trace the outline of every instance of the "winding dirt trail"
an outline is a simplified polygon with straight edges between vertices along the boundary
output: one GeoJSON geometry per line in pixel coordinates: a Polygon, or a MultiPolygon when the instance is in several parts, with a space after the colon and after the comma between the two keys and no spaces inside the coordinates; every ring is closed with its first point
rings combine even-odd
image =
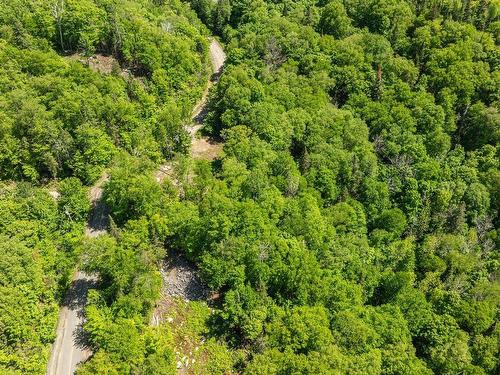
{"type": "MultiPolygon", "coordinates": [[[[83,327],[85,320],[84,313],[88,290],[95,287],[97,280],[95,276],[78,271],[75,274],[60,312],[55,341],[53,345],[47,369],[46,375],[73,375],[79,363],[86,361],[92,354],[91,350],[87,347],[83,327]]],[[[192,139],[191,153],[194,158],[214,158],[222,146],[209,138],[197,137],[197,132],[201,127],[206,114],[206,105],[210,87],[218,81],[226,56],[221,46],[215,39],[211,39],[210,44],[209,55],[214,73],[209,81],[201,99],[193,109],[192,118],[193,123],[189,125],[187,129],[192,139]]],[[[96,237],[107,232],[108,222],[108,210],[102,201],[103,185],[110,177],[105,173],[90,190],[89,197],[93,207],[85,231],[86,237],[96,237]]],[[[156,172],[157,180],[161,181],[171,169],[168,165],[164,165],[156,172]]],[[[179,288],[185,288],[182,284],[179,288]]]]}
{"type": "Polygon", "coordinates": [[[187,128],[189,133],[190,133],[192,141],[191,154],[193,158],[212,160],[219,154],[222,148],[222,144],[211,138],[203,137],[197,137],[197,132],[202,126],[207,113],[206,107],[209,91],[212,86],[217,83],[223,67],[226,57],[226,56],[220,44],[214,39],[212,39],[210,45],[209,54],[212,66],[213,74],[207,85],[202,98],[193,110],[192,115],[193,124],[187,128]]]}
{"type": "MultiPolygon", "coordinates": [[[[188,261],[184,255],[170,248],[168,254],[160,267],[162,282],[161,296],[157,302],[150,321],[151,326],[158,326],[166,321],[173,324],[172,311],[181,300],[186,302],[210,299],[210,291],[198,276],[198,271],[195,265],[188,261]]],[[[200,137],[196,134],[202,128],[204,120],[207,114],[207,104],[209,91],[212,86],[218,82],[226,57],[221,45],[212,38],[209,53],[213,72],[202,97],[193,110],[191,118],[192,123],[186,128],[191,137],[191,158],[197,159],[213,160],[219,155],[223,144],[209,137],[200,137]]],[[[177,374],[182,375],[192,373],[190,366],[194,363],[191,351],[183,344],[177,343],[176,358],[177,374]]],[[[159,183],[168,175],[175,184],[176,179],[171,164],[165,164],[156,172],[156,178],[159,183]]]]}
{"type": "MultiPolygon", "coordinates": [[[[191,116],[191,122],[186,128],[191,138],[191,156],[195,159],[213,160],[219,155],[222,148],[222,144],[213,138],[207,137],[199,137],[197,133],[202,128],[204,120],[207,114],[207,106],[208,96],[210,88],[218,82],[226,58],[226,54],[220,44],[216,39],[210,38],[209,56],[212,67],[212,75],[209,80],[201,98],[194,107],[191,116]]],[[[155,174],[157,182],[162,182],[165,177],[169,177],[174,178],[172,164],[168,163],[161,166],[155,174]]]]}
{"type": "MultiPolygon", "coordinates": [[[[209,294],[208,289],[203,285],[198,277],[196,267],[186,260],[184,256],[171,250],[163,263],[160,269],[163,281],[161,297],[152,316],[151,324],[155,326],[159,325],[164,319],[170,303],[173,297],[178,297],[188,300],[202,300],[207,298],[209,294]]],[[[209,81],[202,97],[198,103],[194,108],[192,114],[192,124],[186,128],[191,136],[191,155],[193,159],[206,159],[211,160],[215,158],[222,148],[222,144],[210,138],[197,136],[197,132],[202,128],[204,119],[207,113],[206,109],[209,91],[212,86],[217,83],[225,61],[226,56],[220,44],[213,38],[210,45],[210,58],[212,65],[213,75],[209,81]]],[[[159,169],[156,176],[158,181],[160,181],[172,172],[171,167],[167,164],[159,169]]]]}

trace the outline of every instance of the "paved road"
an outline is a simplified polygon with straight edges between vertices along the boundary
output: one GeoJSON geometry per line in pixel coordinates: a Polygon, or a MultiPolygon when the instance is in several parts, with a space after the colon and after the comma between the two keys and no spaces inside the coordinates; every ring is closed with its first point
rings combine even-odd
{"type": "MultiPolygon", "coordinates": [[[[97,280],[95,276],[86,274],[80,271],[75,274],[60,312],[57,330],[57,336],[53,346],[47,369],[47,375],[73,375],[78,364],[88,359],[92,353],[86,344],[86,340],[83,329],[83,325],[85,321],[84,312],[88,290],[94,287],[97,280]]],[[[106,232],[108,221],[108,213],[106,208],[101,199],[103,190],[101,186],[107,180],[108,176],[104,175],[90,190],[89,198],[93,206],[86,228],[85,233],[87,237],[96,237],[106,232]]]]}
{"type": "Polygon", "coordinates": [[[66,297],[65,303],[60,312],[59,321],[57,329],[57,337],[54,343],[53,348],[47,370],[47,374],[52,375],[72,375],[76,369],[76,366],[90,357],[91,353],[90,349],[86,345],[86,341],[83,330],[84,316],[84,310],[88,290],[94,286],[96,279],[81,272],[77,272],[66,297]]]}
{"type": "MultiPolygon", "coordinates": [[[[82,272],[76,272],[60,313],[57,331],[57,336],[53,346],[47,369],[47,375],[73,375],[78,364],[88,359],[92,353],[85,343],[86,342],[82,326],[85,320],[84,312],[88,290],[93,287],[97,280],[94,276],[88,275],[82,272]]],[[[108,224],[108,210],[101,200],[103,191],[102,186],[108,179],[109,175],[104,175],[90,190],[90,198],[93,208],[86,227],[85,233],[87,237],[96,237],[106,232],[108,224]]],[[[212,39],[210,45],[209,54],[214,74],[211,79],[203,96],[194,109],[192,116],[196,124],[188,129],[193,138],[199,128],[204,117],[204,111],[210,86],[217,81],[226,57],[222,48],[216,40],[212,39]]]]}

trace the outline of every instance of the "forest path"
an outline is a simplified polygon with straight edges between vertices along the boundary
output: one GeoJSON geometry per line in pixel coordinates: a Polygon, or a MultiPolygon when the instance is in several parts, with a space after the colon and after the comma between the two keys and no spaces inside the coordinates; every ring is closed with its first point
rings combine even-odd
{"type": "MultiPolygon", "coordinates": [[[[196,267],[192,264],[182,255],[175,251],[171,250],[164,261],[160,270],[163,280],[161,297],[153,314],[151,324],[157,326],[164,320],[173,297],[181,298],[187,301],[194,300],[206,300],[209,296],[209,291],[202,283],[198,277],[196,267]]],[[[192,123],[186,128],[191,136],[191,155],[193,159],[202,159],[213,160],[219,153],[223,145],[208,137],[197,137],[197,133],[201,128],[207,113],[207,104],[209,91],[212,86],[217,83],[226,58],[226,56],[220,44],[215,39],[211,39],[209,54],[212,65],[213,75],[209,81],[202,97],[198,103],[194,108],[192,114],[192,123]]],[[[172,171],[170,165],[164,165],[159,170],[156,176],[158,181],[162,181],[164,177],[171,174],[172,171]]]]}
{"type": "MultiPolygon", "coordinates": [[[[191,138],[191,156],[195,159],[213,160],[219,155],[222,148],[222,144],[216,140],[210,137],[199,137],[197,133],[202,128],[204,120],[207,114],[207,103],[210,88],[218,82],[226,58],[226,54],[220,44],[216,39],[210,38],[209,55],[213,73],[208,82],[201,98],[194,107],[191,116],[191,122],[186,128],[191,138]]],[[[174,176],[171,163],[160,166],[155,175],[157,181],[162,182],[164,178],[168,176],[173,178],[174,176]]]]}
{"type": "MultiPolygon", "coordinates": [[[[85,319],[84,313],[88,290],[94,287],[97,281],[96,276],[77,271],[74,276],[60,312],[56,335],[46,373],[48,375],[73,375],[78,364],[88,359],[93,354],[86,344],[83,326],[85,319]]],[[[196,134],[201,127],[206,114],[206,106],[210,87],[217,82],[226,56],[221,46],[215,39],[211,39],[209,55],[214,73],[209,81],[201,99],[193,109],[192,118],[193,123],[188,126],[187,130],[191,136],[192,142],[192,157],[213,159],[221,148],[221,145],[211,139],[205,137],[197,138],[196,134]]],[[[87,237],[96,237],[107,232],[108,220],[108,211],[102,200],[103,186],[110,176],[105,173],[90,190],[89,197],[92,204],[92,210],[84,232],[87,237]]],[[[198,293],[191,290],[197,279],[194,268],[181,257],[174,257],[167,268],[163,268],[164,284],[173,285],[171,290],[176,290],[181,295],[185,293],[198,293]],[[173,274],[167,272],[173,270],[173,274]]],[[[158,182],[170,173],[170,165],[162,165],[156,173],[158,182]]],[[[194,289],[202,288],[201,285],[194,289]]]]}
{"type": "MultiPolygon", "coordinates": [[[[73,375],[78,364],[88,359],[92,353],[90,349],[87,345],[83,327],[85,320],[85,309],[88,290],[95,287],[98,279],[93,275],[89,275],[83,272],[79,271],[74,274],[73,279],[66,296],[60,311],[58,324],[56,332],[56,339],[53,345],[47,369],[46,375],[73,375]]],[[[92,210],[85,229],[85,235],[88,237],[96,237],[106,232],[108,221],[108,212],[106,207],[102,201],[103,185],[109,178],[107,174],[104,174],[89,191],[89,198],[92,204],[92,210]]]]}
{"type": "Polygon", "coordinates": [[[217,83],[226,58],[226,56],[221,46],[216,39],[212,39],[210,44],[209,53],[212,66],[213,74],[206,87],[201,99],[194,108],[192,114],[192,120],[193,122],[187,129],[191,137],[192,142],[191,147],[191,154],[193,158],[212,160],[216,158],[222,149],[222,144],[212,138],[204,137],[197,137],[197,133],[201,128],[207,113],[207,103],[209,91],[212,86],[217,83]]]}

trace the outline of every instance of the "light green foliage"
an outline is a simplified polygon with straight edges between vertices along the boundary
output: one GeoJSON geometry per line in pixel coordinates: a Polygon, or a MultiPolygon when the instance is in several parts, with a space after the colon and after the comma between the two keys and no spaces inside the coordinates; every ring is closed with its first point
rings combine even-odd
{"type": "Polygon", "coordinates": [[[58,316],[58,302],[70,277],[74,259],[74,252],[79,243],[83,227],[81,218],[78,213],[86,212],[84,207],[78,207],[78,190],[82,186],[70,187],[72,181],[65,181],[66,186],[64,195],[65,207],[74,214],[71,222],[64,216],[59,213],[58,205],[46,190],[26,184],[12,185],[0,184],[0,325],[0,372],[11,374],[44,374],[58,316]]]}
{"type": "MultiPolygon", "coordinates": [[[[183,120],[189,116],[193,104],[202,91],[207,75],[205,56],[207,51],[206,43],[201,36],[202,26],[194,21],[193,13],[177,1],[160,6],[151,1],[44,0],[35,2],[19,1],[1,3],[0,60],[1,64],[0,105],[1,110],[0,121],[0,177],[36,181],[46,178],[75,175],[87,183],[92,183],[98,178],[120,148],[133,154],[149,158],[156,162],[163,158],[171,158],[175,152],[185,152],[189,143],[182,128],[183,120]],[[51,47],[66,54],[70,52],[90,56],[96,51],[115,58],[114,74],[103,75],[93,72],[71,58],[64,58],[55,54],[51,47]],[[121,68],[127,69],[127,74],[121,74],[121,68]],[[136,76],[143,76],[141,82],[136,76]]],[[[99,61],[99,54],[94,65],[107,64],[99,61]]]]}
{"type": "Polygon", "coordinates": [[[129,221],[124,229],[114,233],[115,237],[104,235],[94,239],[89,239],[85,244],[84,268],[89,272],[98,273],[102,279],[99,290],[91,291],[88,298],[90,302],[86,309],[87,321],[85,328],[88,333],[91,345],[97,352],[90,362],[79,371],[84,374],[100,369],[121,374],[128,373],[156,371],[160,373],[173,373],[174,358],[170,333],[159,328],[148,327],[147,318],[159,295],[161,280],[159,274],[155,269],[156,264],[164,255],[163,249],[155,246],[150,242],[151,235],[145,220],[129,221]]]}
{"type": "Polygon", "coordinates": [[[135,159],[123,153],[117,160],[117,164],[110,172],[110,180],[106,185],[104,199],[109,208],[114,219],[120,224],[124,223],[127,219],[144,215],[150,215],[155,212],[156,207],[160,206],[163,198],[160,185],[155,181],[152,170],[152,165],[148,162],[135,159]]]}
{"type": "Polygon", "coordinates": [[[325,309],[318,307],[308,307],[304,306],[295,308],[291,311],[285,314],[281,319],[277,319],[267,327],[269,338],[269,345],[283,350],[286,348],[291,350],[296,353],[302,353],[306,354],[312,351],[320,351],[332,344],[333,338],[329,328],[329,321],[325,309]]]}
{"type": "Polygon", "coordinates": [[[97,180],[101,175],[103,171],[103,167],[107,165],[112,159],[113,155],[116,153],[116,149],[110,138],[105,132],[100,129],[85,125],[76,130],[75,141],[79,149],[73,157],[72,165],[71,166],[74,170],[76,175],[86,182],[92,182],[97,180]]]}
{"type": "Polygon", "coordinates": [[[67,217],[70,221],[83,222],[87,217],[91,207],[86,190],[78,179],[71,177],[73,178],[68,178],[61,181],[58,189],[60,196],[58,200],[58,204],[60,212],[67,217]]]}
{"type": "Polygon", "coordinates": [[[59,0],[54,2],[60,6],[55,13],[60,13],[55,16],[59,34],[59,48],[63,50],[68,50],[83,49],[88,53],[93,52],[102,35],[105,24],[106,13],[103,9],[98,7],[94,1],[90,0],[79,1],[73,0],[59,0]]]}
{"type": "Polygon", "coordinates": [[[182,354],[190,356],[190,369],[196,374],[207,374],[214,375],[224,373],[232,373],[234,367],[238,360],[242,359],[244,354],[243,351],[231,350],[225,342],[212,336],[210,332],[210,322],[213,318],[213,309],[207,306],[206,302],[202,301],[193,301],[187,302],[179,298],[173,298],[171,306],[167,312],[172,321],[165,323],[166,329],[171,330],[175,348],[182,350],[182,354]]]}
{"type": "MultiPolygon", "coordinates": [[[[336,0],[227,0],[157,1],[148,0],[14,1],[0,3],[0,178],[37,181],[61,177],[59,202],[20,183],[15,193],[0,201],[0,229],[7,245],[1,266],[10,281],[0,299],[5,307],[22,300],[23,311],[35,322],[54,321],[54,304],[66,280],[86,212],[85,189],[73,176],[90,184],[109,166],[110,178],[103,189],[111,220],[109,234],[86,242],[80,250],[85,270],[100,274],[100,287],[89,295],[87,330],[95,356],[80,368],[80,374],[158,374],[175,372],[176,352],[204,338],[194,373],[305,374],[496,374],[499,370],[498,210],[500,203],[499,151],[498,1],[336,0]],[[203,281],[213,292],[212,311],[200,303],[169,305],[186,325],[149,327],[150,314],[159,296],[161,278],[156,268],[168,248],[176,251],[195,264],[203,281]],[[178,155],[189,151],[190,138],[183,127],[207,77],[205,30],[187,4],[226,45],[227,61],[218,83],[210,92],[204,130],[224,142],[224,153],[215,161],[193,161],[178,155]],[[108,53],[117,60],[112,74],[98,74],[53,52],[108,53]],[[163,158],[173,158],[172,179],[159,184],[153,172],[163,158]],[[15,283],[34,287],[14,288],[15,283]]],[[[44,328],[28,338],[28,322],[12,318],[10,313],[0,315],[0,365],[11,371],[40,372],[52,330],[44,328]]]]}
{"type": "Polygon", "coordinates": [[[238,286],[226,294],[224,310],[221,316],[227,328],[234,332],[234,337],[243,340],[254,340],[262,334],[263,328],[263,323],[267,316],[266,302],[262,297],[249,286],[238,286]]]}
{"type": "Polygon", "coordinates": [[[81,246],[80,241],[90,208],[86,185],[94,183],[113,160],[123,160],[113,171],[108,191],[123,193],[107,199],[115,219],[120,225],[135,215],[152,215],[163,201],[163,192],[150,173],[129,179],[139,169],[152,170],[153,164],[179,153],[186,153],[189,140],[183,127],[204,87],[208,74],[207,43],[203,35],[206,31],[189,7],[177,0],[162,2],[144,0],[48,0],[34,1],[0,1],[0,179],[45,183],[51,179],[63,178],[50,183],[51,192],[19,182],[0,186],[0,235],[2,242],[0,279],[0,374],[44,374],[56,323],[58,307],[76,263],[76,254],[81,255],[86,269],[101,274],[102,287],[89,307],[88,331],[96,353],[92,360],[81,369],[81,373],[122,373],[171,374],[175,369],[172,344],[167,333],[146,327],[147,318],[159,294],[160,278],[155,266],[164,253],[144,220],[129,222],[124,230],[114,226],[112,233],[118,237],[106,237],[81,246]],[[105,65],[112,60],[113,68],[105,65]]]}

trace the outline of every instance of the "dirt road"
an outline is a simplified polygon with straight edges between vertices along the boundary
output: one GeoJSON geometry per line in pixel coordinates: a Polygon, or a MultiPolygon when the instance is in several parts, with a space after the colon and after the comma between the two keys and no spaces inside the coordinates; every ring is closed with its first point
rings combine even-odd
{"type": "MultiPolygon", "coordinates": [[[[153,326],[157,326],[163,321],[165,316],[168,311],[172,297],[179,297],[185,300],[203,300],[207,298],[209,294],[209,290],[204,286],[198,276],[198,272],[194,265],[186,260],[184,256],[171,250],[160,269],[163,281],[161,296],[153,313],[151,323],[153,326]]],[[[208,84],[202,97],[198,103],[194,108],[192,114],[192,123],[187,129],[191,136],[192,143],[191,152],[191,156],[195,159],[200,158],[207,159],[211,159],[215,158],[223,145],[207,137],[197,137],[198,130],[203,126],[203,122],[206,115],[206,107],[209,90],[218,81],[226,56],[220,44],[215,39],[211,39],[209,54],[212,65],[213,74],[208,84]]],[[[167,164],[160,168],[156,176],[158,181],[171,174],[172,168],[167,164]]]]}
{"type": "Polygon", "coordinates": [[[209,52],[210,58],[212,65],[213,73],[219,75],[224,64],[226,57],[226,55],[223,50],[220,44],[217,40],[213,39],[211,39],[211,43],[209,48],[209,52]]]}
{"type": "Polygon", "coordinates": [[[209,56],[211,63],[213,73],[206,87],[201,99],[198,102],[193,109],[192,114],[192,119],[193,123],[188,127],[188,131],[193,137],[202,124],[207,111],[205,111],[208,97],[209,90],[218,80],[224,64],[226,56],[219,42],[215,39],[211,39],[209,50],[209,56]]]}
{"type": "MultiPolygon", "coordinates": [[[[222,47],[216,39],[210,39],[209,56],[212,67],[213,74],[208,82],[203,94],[201,98],[194,107],[191,116],[191,122],[186,129],[191,137],[191,156],[195,159],[203,159],[212,160],[219,155],[222,148],[222,144],[216,140],[209,137],[199,137],[197,133],[202,128],[204,120],[207,114],[206,107],[209,91],[212,86],[218,82],[226,57],[222,47]]],[[[165,177],[175,178],[171,164],[163,164],[157,171],[155,175],[157,182],[162,182],[165,177]]]]}
{"type": "MultiPolygon", "coordinates": [[[[73,375],[78,364],[88,359],[92,353],[85,343],[84,331],[82,327],[85,320],[84,312],[88,290],[93,287],[97,280],[94,276],[88,275],[82,272],[76,272],[60,313],[56,337],[47,369],[46,375],[73,375]]],[[[193,156],[197,155],[196,150],[203,149],[205,153],[213,153],[216,147],[209,139],[194,137],[202,124],[204,117],[209,88],[216,83],[225,60],[225,54],[221,46],[216,40],[212,39],[210,44],[209,55],[213,70],[213,74],[201,99],[195,107],[192,114],[193,124],[187,129],[192,138],[192,148],[193,156]]],[[[96,237],[106,232],[108,224],[108,212],[101,199],[103,191],[102,186],[110,176],[104,175],[92,188],[89,195],[93,206],[85,231],[86,237],[96,237]]],[[[157,174],[167,174],[163,170],[168,170],[168,166],[161,166],[157,174]]]]}
{"type": "MultiPolygon", "coordinates": [[[[83,327],[85,320],[84,312],[88,290],[95,287],[97,280],[95,276],[86,274],[82,272],[77,272],[74,276],[60,312],[57,330],[57,336],[53,346],[46,374],[49,375],[73,375],[78,364],[88,359],[92,353],[86,344],[87,341],[84,334],[83,327]]],[[[108,177],[105,175],[90,189],[89,198],[93,207],[86,227],[85,234],[88,237],[96,237],[106,232],[108,221],[108,215],[106,207],[101,200],[103,191],[102,186],[108,177]]]]}
{"type": "Polygon", "coordinates": [[[187,128],[192,140],[191,149],[191,153],[193,158],[212,160],[216,158],[219,155],[223,145],[213,138],[205,137],[198,137],[197,133],[203,125],[203,122],[207,113],[206,108],[209,90],[218,80],[226,58],[226,56],[220,44],[214,39],[212,38],[209,49],[209,54],[213,70],[213,74],[207,85],[204,93],[201,99],[193,110],[192,117],[193,123],[187,128]]]}

